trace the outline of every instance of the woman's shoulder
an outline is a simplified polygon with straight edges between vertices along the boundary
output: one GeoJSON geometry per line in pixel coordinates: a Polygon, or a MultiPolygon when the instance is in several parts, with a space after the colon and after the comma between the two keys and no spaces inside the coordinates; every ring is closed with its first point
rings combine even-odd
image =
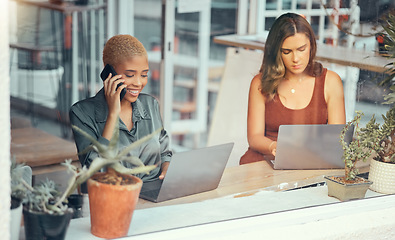
{"type": "Polygon", "coordinates": [[[71,111],[81,110],[81,109],[89,111],[89,109],[90,109],[94,108],[95,104],[95,102],[94,97],[92,97],[82,100],[79,101],[73,104],[70,108],[71,111]]]}
{"type": "Polygon", "coordinates": [[[70,111],[75,111],[73,112],[80,111],[81,111],[85,113],[89,113],[93,112],[95,108],[100,106],[104,104],[106,104],[104,97],[104,96],[105,95],[101,96],[101,91],[99,91],[95,96],[84,99],[79,101],[75,103],[70,107],[70,111]]]}
{"type": "Polygon", "coordinates": [[[337,73],[333,71],[328,69],[325,78],[325,91],[328,93],[336,92],[343,89],[343,85],[342,81],[340,77],[337,73]]]}
{"type": "Polygon", "coordinates": [[[262,100],[264,101],[262,102],[266,102],[266,98],[265,94],[262,93],[262,74],[260,73],[254,76],[254,77],[251,81],[250,90],[250,94],[249,92],[250,98],[252,98],[262,100]]]}
{"type": "Polygon", "coordinates": [[[138,104],[140,104],[143,108],[150,109],[159,109],[159,103],[157,99],[153,96],[149,94],[145,93],[140,93],[138,98],[139,102],[138,104]]]}
{"type": "Polygon", "coordinates": [[[326,72],[326,79],[340,79],[340,77],[336,72],[325,68],[326,72]]]}
{"type": "Polygon", "coordinates": [[[257,73],[259,74],[255,75],[251,81],[251,86],[255,88],[256,86],[256,88],[260,88],[261,84],[262,73],[261,75],[261,73],[257,73]]]}
{"type": "Polygon", "coordinates": [[[331,85],[335,84],[336,85],[340,83],[341,83],[341,79],[339,75],[334,71],[328,69],[326,70],[325,81],[325,85],[331,85]]]}

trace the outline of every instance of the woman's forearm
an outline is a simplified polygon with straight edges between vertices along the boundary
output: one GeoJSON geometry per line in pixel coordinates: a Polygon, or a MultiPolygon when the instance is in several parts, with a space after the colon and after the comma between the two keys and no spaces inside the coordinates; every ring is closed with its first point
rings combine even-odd
{"type": "Polygon", "coordinates": [[[275,150],[277,145],[276,141],[274,141],[264,136],[260,135],[259,136],[255,136],[251,137],[248,138],[249,146],[250,148],[263,154],[273,154],[273,150],[275,150]]]}

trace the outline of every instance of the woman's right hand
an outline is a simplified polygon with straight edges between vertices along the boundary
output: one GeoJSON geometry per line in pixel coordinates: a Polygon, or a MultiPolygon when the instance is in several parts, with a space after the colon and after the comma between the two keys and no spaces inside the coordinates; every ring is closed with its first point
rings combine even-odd
{"type": "Polygon", "coordinates": [[[121,85],[117,90],[117,87],[119,83],[123,83],[125,80],[121,78],[122,76],[123,75],[118,75],[112,76],[111,72],[108,77],[103,81],[104,87],[104,92],[109,111],[109,114],[112,114],[119,115],[121,109],[120,102],[120,94],[122,90],[127,86],[125,85],[121,85]]]}
{"type": "Polygon", "coordinates": [[[274,141],[269,145],[269,150],[274,157],[276,154],[277,143],[278,142],[274,141]]]}

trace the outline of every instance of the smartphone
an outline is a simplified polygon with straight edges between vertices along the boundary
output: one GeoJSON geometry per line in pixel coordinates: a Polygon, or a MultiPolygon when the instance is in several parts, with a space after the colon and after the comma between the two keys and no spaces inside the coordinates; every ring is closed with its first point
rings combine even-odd
{"type": "MultiPolygon", "coordinates": [[[[106,65],[102,71],[100,75],[101,79],[104,81],[109,75],[111,72],[112,76],[118,75],[114,69],[110,64],[106,64],[106,65]]],[[[126,89],[122,89],[120,96],[120,100],[122,100],[126,93],[126,89]]],[[[119,83],[117,87],[118,90],[118,87],[123,85],[123,83],[119,83]]]]}

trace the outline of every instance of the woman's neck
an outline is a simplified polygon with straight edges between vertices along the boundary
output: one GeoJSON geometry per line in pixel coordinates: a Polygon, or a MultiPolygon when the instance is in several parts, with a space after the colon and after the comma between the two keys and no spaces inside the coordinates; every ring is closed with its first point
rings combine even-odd
{"type": "Polygon", "coordinates": [[[121,101],[121,112],[131,112],[132,110],[132,104],[128,101],[121,101]]]}
{"type": "Polygon", "coordinates": [[[304,72],[299,74],[295,74],[289,72],[284,75],[284,79],[285,79],[291,82],[298,83],[296,82],[301,82],[309,77],[309,75],[304,72]]]}

